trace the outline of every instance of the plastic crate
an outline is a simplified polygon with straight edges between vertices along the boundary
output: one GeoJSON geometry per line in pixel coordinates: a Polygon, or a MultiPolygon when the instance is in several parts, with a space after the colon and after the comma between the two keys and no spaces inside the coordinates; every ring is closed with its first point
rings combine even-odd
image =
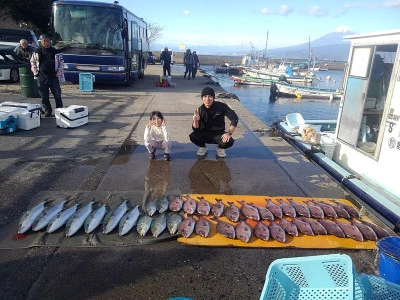
{"type": "Polygon", "coordinates": [[[348,255],[340,254],[325,255],[278,259],[270,264],[266,277],[266,281],[260,299],[264,300],[267,299],[273,300],[288,299],[306,300],[313,299],[334,299],[338,300],[345,299],[364,299],[365,293],[361,284],[357,279],[358,277],[351,259],[348,255]]]}
{"type": "Polygon", "coordinates": [[[93,74],[89,73],[79,73],[79,90],[83,92],[89,92],[93,91],[93,78],[94,78],[93,74]]]}
{"type": "Polygon", "coordinates": [[[329,159],[332,159],[333,157],[334,152],[336,144],[337,143],[329,143],[327,144],[321,144],[321,149],[329,159]]]}
{"type": "Polygon", "coordinates": [[[383,278],[371,275],[361,274],[359,276],[366,294],[365,299],[384,300],[400,300],[400,285],[395,284],[386,280],[383,278]]]}

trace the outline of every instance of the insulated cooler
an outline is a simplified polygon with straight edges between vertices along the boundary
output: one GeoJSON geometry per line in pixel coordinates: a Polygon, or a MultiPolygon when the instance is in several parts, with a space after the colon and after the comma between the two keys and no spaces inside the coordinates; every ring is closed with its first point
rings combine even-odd
{"type": "Polygon", "coordinates": [[[70,105],[69,107],[63,108],[59,108],[55,109],[55,113],[56,121],[58,127],[67,128],[73,128],[78,127],[84,125],[88,123],[88,106],[70,105]]]}
{"type": "Polygon", "coordinates": [[[14,116],[12,113],[4,112],[0,112],[0,134],[4,134],[11,133],[17,130],[17,127],[18,119],[15,114],[14,116]]]}
{"type": "Polygon", "coordinates": [[[30,130],[34,128],[40,127],[40,118],[41,108],[40,104],[23,103],[13,102],[4,102],[0,104],[0,111],[3,112],[12,113],[16,115],[18,119],[18,128],[24,130],[30,130]]]}

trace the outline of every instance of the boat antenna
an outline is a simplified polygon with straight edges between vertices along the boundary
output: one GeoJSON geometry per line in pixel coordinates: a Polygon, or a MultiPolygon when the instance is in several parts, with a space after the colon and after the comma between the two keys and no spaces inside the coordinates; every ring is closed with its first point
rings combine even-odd
{"type": "Polygon", "coordinates": [[[266,41],[264,53],[264,59],[266,62],[266,56],[267,46],[268,42],[269,30],[267,32],[267,36],[266,41]]]}

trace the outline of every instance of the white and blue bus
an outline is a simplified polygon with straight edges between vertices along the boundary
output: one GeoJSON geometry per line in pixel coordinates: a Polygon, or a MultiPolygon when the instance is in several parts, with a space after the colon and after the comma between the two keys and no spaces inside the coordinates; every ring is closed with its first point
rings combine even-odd
{"type": "Polygon", "coordinates": [[[53,1],[51,24],[52,40],[54,47],[60,50],[64,58],[64,68],[66,80],[73,83],[79,83],[79,73],[83,72],[95,75],[96,83],[122,84],[129,85],[137,78],[143,78],[147,63],[148,39],[146,22],[118,4],[114,4],[88,1],[67,1],[53,1]]]}

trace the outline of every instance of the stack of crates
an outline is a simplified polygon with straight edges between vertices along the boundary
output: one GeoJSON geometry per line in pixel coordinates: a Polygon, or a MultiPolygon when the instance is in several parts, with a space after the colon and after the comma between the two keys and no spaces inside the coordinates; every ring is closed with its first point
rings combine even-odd
{"type": "Polygon", "coordinates": [[[93,90],[94,75],[90,73],[79,73],[79,90],[83,92],[92,92],[93,90]]]}

